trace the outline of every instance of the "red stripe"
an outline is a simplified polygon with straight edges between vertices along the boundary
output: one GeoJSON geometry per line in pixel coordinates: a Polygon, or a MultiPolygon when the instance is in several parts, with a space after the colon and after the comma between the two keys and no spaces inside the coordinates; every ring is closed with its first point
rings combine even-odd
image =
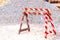
{"type": "Polygon", "coordinates": [[[45,33],[46,35],[49,34],[46,30],[45,33]]]}
{"type": "Polygon", "coordinates": [[[33,10],[33,8],[30,8],[30,10],[33,10]]]}
{"type": "Polygon", "coordinates": [[[48,31],[51,33],[52,33],[52,31],[48,31]]]}
{"type": "Polygon", "coordinates": [[[28,8],[25,8],[25,10],[28,10],[28,8]]]}
{"type": "Polygon", "coordinates": [[[52,22],[51,24],[54,29],[54,24],[52,22]]]}
{"type": "Polygon", "coordinates": [[[41,15],[40,11],[39,13],[38,11],[38,15],[41,15]]]}
{"type": "Polygon", "coordinates": [[[40,8],[38,9],[42,10],[44,9],[40,8]]]}
{"type": "Polygon", "coordinates": [[[56,35],[57,34],[55,30],[53,29],[54,34],[56,35]]]}
{"type": "Polygon", "coordinates": [[[45,18],[46,19],[48,20],[48,17],[46,15],[45,18]]]}
{"type": "Polygon", "coordinates": [[[45,25],[45,29],[48,29],[47,25],[46,27],[45,25]]]}
{"type": "Polygon", "coordinates": [[[49,24],[47,23],[49,22],[45,21],[46,24],[49,24]]]}
{"type": "Polygon", "coordinates": [[[30,13],[29,11],[28,14],[32,15],[31,11],[30,13]]]}
{"type": "Polygon", "coordinates": [[[34,15],[36,15],[36,12],[33,12],[34,15]]]}
{"type": "Polygon", "coordinates": [[[33,9],[37,10],[39,9],[35,8],[33,9]]]}
{"type": "Polygon", "coordinates": [[[28,15],[27,12],[23,12],[23,13],[26,17],[28,15]]]}

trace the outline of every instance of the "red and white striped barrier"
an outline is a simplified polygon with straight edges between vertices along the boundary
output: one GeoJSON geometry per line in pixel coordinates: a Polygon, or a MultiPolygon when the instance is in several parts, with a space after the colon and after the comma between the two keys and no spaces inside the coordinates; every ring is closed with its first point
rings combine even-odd
{"type": "Polygon", "coordinates": [[[23,8],[24,11],[32,10],[39,11],[44,9],[41,8],[23,8]]]}
{"type": "Polygon", "coordinates": [[[23,13],[22,22],[24,19],[24,17],[26,17],[27,23],[28,28],[24,29],[21,29],[22,25],[22,23],[21,21],[19,33],[26,30],[30,31],[29,22],[28,18],[28,14],[33,15],[38,15],[36,14],[40,15],[44,15],[45,19],[45,38],[47,38],[47,35],[50,33],[54,33],[56,36],[56,31],[53,23],[52,20],[51,14],[49,10],[48,9],[40,8],[23,8],[24,12],[23,13]],[[48,23],[50,23],[52,27],[52,29],[50,30],[48,30],[49,26],[48,28],[48,23]],[[31,10],[33,11],[30,11],[31,10]]]}
{"type": "Polygon", "coordinates": [[[46,13],[45,14],[45,25],[46,23],[45,27],[46,31],[45,32],[46,35],[45,36],[46,39],[48,34],[53,32],[56,36],[56,33],[53,22],[52,21],[51,15],[48,9],[44,9],[48,12],[46,13]],[[47,26],[50,21],[52,28],[53,29],[49,30],[49,33],[48,31],[48,26],[47,26]],[[48,21],[49,21],[49,22],[48,23],[48,21]]]}

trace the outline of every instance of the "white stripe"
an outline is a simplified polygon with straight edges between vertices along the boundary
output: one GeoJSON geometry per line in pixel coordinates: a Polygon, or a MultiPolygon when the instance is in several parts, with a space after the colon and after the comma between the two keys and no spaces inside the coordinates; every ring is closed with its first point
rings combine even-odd
{"type": "Polygon", "coordinates": [[[45,14],[47,12],[44,8],[43,11],[45,14]]]}

